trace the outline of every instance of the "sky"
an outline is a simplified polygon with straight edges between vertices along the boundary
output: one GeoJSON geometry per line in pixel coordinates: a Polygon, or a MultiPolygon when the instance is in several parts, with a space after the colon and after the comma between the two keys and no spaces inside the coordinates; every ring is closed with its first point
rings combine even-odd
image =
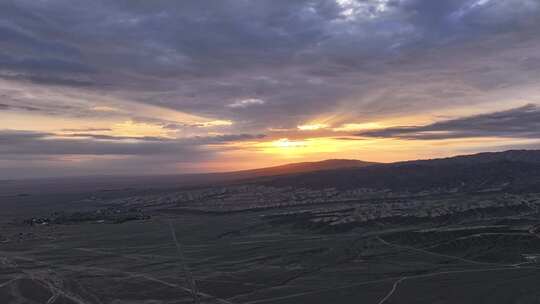
{"type": "Polygon", "coordinates": [[[304,161],[343,158],[382,162],[441,157],[479,152],[540,148],[540,1],[536,0],[252,0],[168,0],[0,0],[0,178],[27,178],[55,176],[173,174],[237,170],[304,161]]]}

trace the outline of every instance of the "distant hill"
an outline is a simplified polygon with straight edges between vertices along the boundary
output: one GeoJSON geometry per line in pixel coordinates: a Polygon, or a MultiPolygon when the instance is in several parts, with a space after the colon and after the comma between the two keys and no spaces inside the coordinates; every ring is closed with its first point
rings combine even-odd
{"type": "Polygon", "coordinates": [[[246,177],[252,177],[269,176],[303,173],[318,171],[352,168],[360,168],[376,164],[375,162],[367,162],[359,160],[343,159],[330,159],[316,162],[306,162],[294,163],[277,166],[248,170],[226,173],[224,174],[239,175],[246,175],[246,177]]]}
{"type": "Polygon", "coordinates": [[[437,159],[408,161],[385,164],[343,159],[334,159],[316,162],[303,162],[258,169],[219,173],[149,176],[106,176],[8,181],[0,181],[0,196],[45,193],[112,191],[116,192],[151,189],[176,189],[184,187],[214,186],[232,184],[258,184],[281,187],[287,186],[313,188],[327,188],[332,187],[340,189],[362,188],[383,189],[394,191],[422,191],[426,190],[457,191],[476,191],[499,188],[511,191],[540,190],[540,150],[512,150],[503,152],[485,153],[437,159]]]}
{"type": "Polygon", "coordinates": [[[110,191],[155,189],[204,186],[234,183],[258,178],[314,172],[318,171],[351,168],[358,168],[376,164],[377,163],[345,159],[332,159],[316,162],[303,162],[250,170],[216,173],[145,176],[89,176],[75,177],[45,178],[25,180],[0,180],[0,197],[7,195],[20,195],[42,193],[69,193],[104,191],[110,191]]]}
{"type": "Polygon", "coordinates": [[[436,159],[399,162],[393,163],[397,165],[402,164],[410,164],[412,163],[430,165],[458,164],[471,163],[481,163],[501,161],[536,163],[540,163],[540,150],[510,150],[502,152],[485,152],[469,155],[462,155],[453,157],[436,159]]]}
{"type": "Polygon", "coordinates": [[[297,174],[293,176],[280,176],[258,180],[256,183],[274,186],[289,186],[313,188],[323,188],[334,187],[340,189],[362,188],[385,189],[396,191],[408,191],[412,192],[437,189],[443,191],[477,191],[491,189],[522,190],[527,189],[540,191],[540,150],[512,150],[507,152],[485,153],[439,159],[410,161],[385,164],[376,164],[360,168],[348,168],[297,174]]]}

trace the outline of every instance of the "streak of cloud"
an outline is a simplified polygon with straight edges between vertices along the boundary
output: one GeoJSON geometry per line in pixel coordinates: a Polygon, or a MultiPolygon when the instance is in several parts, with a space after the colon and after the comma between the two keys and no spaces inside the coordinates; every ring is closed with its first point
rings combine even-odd
{"type": "Polygon", "coordinates": [[[540,139],[540,108],[536,105],[530,104],[521,107],[503,111],[472,116],[442,121],[422,126],[410,126],[394,127],[376,130],[361,132],[356,135],[366,137],[375,137],[420,140],[438,140],[464,138],[485,137],[518,138],[525,138],[540,139]]]}

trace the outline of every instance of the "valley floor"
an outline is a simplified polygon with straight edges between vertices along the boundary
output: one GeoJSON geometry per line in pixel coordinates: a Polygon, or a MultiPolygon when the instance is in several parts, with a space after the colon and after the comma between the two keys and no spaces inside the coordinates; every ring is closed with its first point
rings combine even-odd
{"type": "Polygon", "coordinates": [[[6,240],[0,244],[0,303],[194,303],[189,277],[195,280],[197,297],[201,303],[372,303],[376,304],[423,303],[540,303],[540,266],[535,255],[540,253],[540,237],[529,230],[531,219],[518,219],[509,224],[494,224],[492,220],[478,221],[457,227],[427,224],[400,226],[379,223],[336,232],[306,227],[303,222],[267,220],[274,211],[262,210],[248,212],[217,214],[157,214],[150,219],[114,224],[96,222],[64,225],[47,225],[19,226],[6,224],[1,228],[6,240]],[[174,243],[173,230],[179,246],[174,243]]]}

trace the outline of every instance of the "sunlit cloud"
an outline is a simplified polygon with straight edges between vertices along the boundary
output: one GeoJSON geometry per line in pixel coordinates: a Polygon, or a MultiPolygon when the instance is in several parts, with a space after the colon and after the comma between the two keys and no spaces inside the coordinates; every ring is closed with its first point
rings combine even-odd
{"type": "Polygon", "coordinates": [[[306,124],[297,126],[297,129],[303,131],[313,131],[327,128],[330,127],[326,124],[322,123],[316,123],[312,124],[306,124]]]}
{"type": "Polygon", "coordinates": [[[266,129],[270,132],[286,132],[293,131],[296,129],[286,128],[274,128],[270,127],[272,128],[268,128],[266,129]]]}
{"type": "Polygon", "coordinates": [[[256,105],[260,105],[265,104],[265,101],[261,99],[253,98],[249,98],[247,99],[239,100],[227,105],[228,107],[233,108],[244,108],[256,105]]]}
{"type": "Polygon", "coordinates": [[[367,123],[349,123],[343,124],[338,127],[334,128],[332,128],[333,131],[340,132],[357,131],[375,129],[383,128],[384,126],[383,124],[375,122],[371,122],[367,123]]]}
{"type": "Polygon", "coordinates": [[[389,2],[392,0],[379,0],[369,1],[347,0],[336,0],[336,3],[340,6],[341,10],[340,14],[345,20],[352,21],[362,17],[369,18],[374,18],[379,14],[384,12],[388,10],[389,2]]]}
{"type": "Polygon", "coordinates": [[[216,127],[223,126],[229,126],[233,125],[233,122],[229,120],[212,120],[214,121],[210,121],[198,123],[194,124],[194,126],[204,128],[216,127]]]}
{"type": "Polygon", "coordinates": [[[120,123],[114,124],[111,128],[111,134],[115,136],[134,137],[168,137],[168,131],[161,126],[147,123],[142,123],[130,121],[126,121],[120,123]]]}
{"type": "Polygon", "coordinates": [[[271,143],[274,147],[281,148],[294,148],[305,147],[306,143],[305,141],[294,141],[290,140],[287,138],[283,138],[272,142],[271,143]]]}
{"type": "Polygon", "coordinates": [[[121,112],[121,110],[117,108],[110,106],[95,106],[91,108],[91,110],[99,112],[121,112]]]}

